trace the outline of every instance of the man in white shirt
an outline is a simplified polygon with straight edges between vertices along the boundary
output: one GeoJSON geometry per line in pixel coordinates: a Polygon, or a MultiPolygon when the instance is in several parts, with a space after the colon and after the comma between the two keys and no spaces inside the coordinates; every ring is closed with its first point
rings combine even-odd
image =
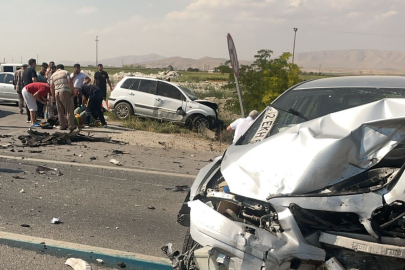
{"type": "MultiPolygon", "coordinates": [[[[75,64],[74,67],[74,72],[70,75],[73,82],[73,87],[76,89],[80,88],[83,84],[88,84],[91,80],[87,75],[81,72],[81,69],[80,64],[75,64]]],[[[81,96],[77,96],[73,98],[74,104],[74,108],[80,107],[82,103],[81,100],[82,102],[81,96]]]]}
{"type": "Polygon", "coordinates": [[[248,117],[244,118],[240,118],[231,123],[227,128],[227,131],[233,132],[234,130],[234,136],[233,143],[236,143],[238,140],[246,131],[254,121],[258,115],[258,111],[254,110],[250,112],[248,117]]]}

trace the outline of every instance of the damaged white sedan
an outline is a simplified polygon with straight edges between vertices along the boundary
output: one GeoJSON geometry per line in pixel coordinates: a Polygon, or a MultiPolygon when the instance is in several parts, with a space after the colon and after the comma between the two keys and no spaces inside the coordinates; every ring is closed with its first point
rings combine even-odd
{"type": "Polygon", "coordinates": [[[405,154],[405,77],[378,77],[364,76],[330,78],[301,83],[288,90],[264,110],[244,135],[221,156],[200,171],[178,216],[179,223],[190,228],[182,252],[173,252],[169,246],[163,249],[172,260],[174,269],[218,269],[252,270],[268,269],[405,269],[405,154]]]}

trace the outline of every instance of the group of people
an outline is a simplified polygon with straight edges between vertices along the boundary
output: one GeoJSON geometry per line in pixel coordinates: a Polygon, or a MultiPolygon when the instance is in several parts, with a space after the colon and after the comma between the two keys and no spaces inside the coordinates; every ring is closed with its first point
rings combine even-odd
{"type": "Polygon", "coordinates": [[[113,90],[109,78],[108,73],[103,70],[103,65],[99,64],[92,84],[90,79],[86,74],[81,72],[80,64],[75,64],[73,73],[69,73],[62,64],[57,65],[52,61],[48,64],[43,62],[38,72],[36,72],[37,63],[35,59],[30,59],[27,64],[22,65],[21,69],[15,72],[14,81],[14,88],[17,92],[19,97],[19,106],[20,114],[24,114],[24,107],[27,115],[27,123],[31,123],[31,127],[41,127],[37,120],[43,118],[49,119],[57,117],[59,125],[56,127],[62,130],[74,130],[76,127],[74,110],[79,107],[86,110],[84,122],[84,127],[89,127],[91,116],[100,120],[103,127],[108,127],[103,114],[102,102],[107,99],[107,83],[110,87],[111,91],[113,90]]]}

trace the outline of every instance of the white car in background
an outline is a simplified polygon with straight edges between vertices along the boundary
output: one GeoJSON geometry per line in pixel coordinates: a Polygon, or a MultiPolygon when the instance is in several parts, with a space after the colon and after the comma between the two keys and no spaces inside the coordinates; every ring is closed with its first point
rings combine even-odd
{"type": "Polygon", "coordinates": [[[18,95],[14,88],[13,82],[14,78],[14,73],[10,72],[0,72],[0,101],[6,101],[15,102],[18,104],[19,98],[18,100],[18,95]]]}
{"type": "Polygon", "coordinates": [[[197,128],[202,126],[211,129],[224,124],[218,118],[218,104],[204,100],[198,100],[194,92],[189,89],[161,80],[152,78],[133,77],[127,76],[122,79],[116,86],[112,92],[108,100],[108,105],[119,119],[127,119],[132,115],[153,118],[166,121],[176,122],[197,128]]]}

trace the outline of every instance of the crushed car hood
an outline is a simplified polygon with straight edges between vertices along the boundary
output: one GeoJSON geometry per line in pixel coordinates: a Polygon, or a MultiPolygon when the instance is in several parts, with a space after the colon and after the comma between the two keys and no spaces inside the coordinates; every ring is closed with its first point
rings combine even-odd
{"type": "Polygon", "coordinates": [[[239,195],[265,201],[270,195],[295,194],[301,194],[318,191],[356,175],[368,169],[376,164],[405,138],[405,99],[384,99],[379,101],[330,114],[316,119],[299,124],[257,143],[245,145],[233,145],[229,147],[222,161],[221,172],[229,186],[231,192],[239,195]]]}

